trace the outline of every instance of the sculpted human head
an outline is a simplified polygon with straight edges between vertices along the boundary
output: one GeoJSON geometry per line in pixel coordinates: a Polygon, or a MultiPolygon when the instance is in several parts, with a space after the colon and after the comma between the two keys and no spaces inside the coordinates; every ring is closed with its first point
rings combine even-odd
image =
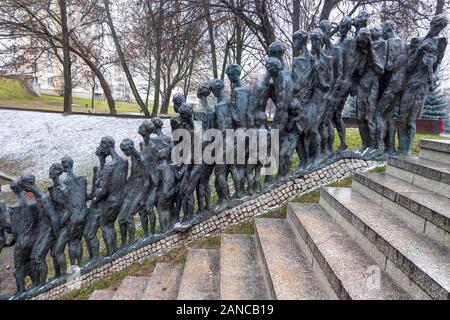
{"type": "Polygon", "coordinates": [[[197,90],[197,96],[199,99],[209,97],[211,93],[211,89],[209,85],[207,84],[200,84],[197,90]]]}
{"type": "Polygon", "coordinates": [[[61,163],[64,169],[64,172],[66,172],[72,169],[73,169],[74,163],[73,159],[69,156],[64,156],[61,161],[61,163]]]}
{"type": "Polygon", "coordinates": [[[156,130],[160,130],[164,127],[164,123],[162,119],[158,117],[154,117],[153,119],[152,117],[152,122],[155,129],[156,130]]]}
{"type": "Polygon", "coordinates": [[[49,170],[49,178],[51,179],[55,179],[62,175],[64,172],[64,168],[62,164],[58,163],[53,163],[55,164],[52,164],[49,170]]]}
{"type": "Polygon", "coordinates": [[[270,57],[267,61],[265,66],[268,73],[273,77],[278,77],[279,74],[283,68],[282,64],[280,60],[274,57],[270,57]]]}
{"type": "Polygon", "coordinates": [[[139,135],[143,136],[141,137],[146,137],[152,134],[154,131],[155,130],[153,122],[146,120],[140,125],[140,126],[138,130],[139,135]]]}
{"type": "Polygon", "coordinates": [[[434,59],[437,53],[437,51],[436,47],[432,44],[428,42],[424,42],[420,47],[424,53],[427,57],[427,58],[431,58],[430,57],[434,59]]]}
{"type": "Polygon", "coordinates": [[[357,42],[358,46],[363,48],[368,47],[369,44],[371,40],[371,35],[370,31],[366,28],[361,28],[363,29],[360,29],[357,35],[357,42]]]}
{"type": "Polygon", "coordinates": [[[193,114],[193,109],[191,106],[184,104],[180,107],[179,112],[180,116],[184,121],[188,121],[192,120],[193,114]]]}
{"type": "Polygon", "coordinates": [[[351,30],[353,24],[353,20],[352,18],[348,16],[344,16],[341,21],[339,27],[339,35],[342,37],[346,37],[347,35],[351,30]]]}
{"type": "Polygon", "coordinates": [[[128,157],[132,155],[135,148],[134,149],[134,144],[133,140],[127,138],[123,140],[120,145],[120,148],[125,155],[126,156],[128,157]]]}
{"type": "Polygon", "coordinates": [[[371,37],[373,41],[376,41],[380,39],[382,34],[382,30],[378,27],[375,27],[370,29],[371,37]]]}
{"type": "Polygon", "coordinates": [[[23,190],[22,186],[21,186],[19,181],[14,181],[10,184],[10,188],[12,192],[16,195],[19,195],[22,191],[23,193],[23,190]]]}
{"type": "Polygon", "coordinates": [[[268,52],[269,57],[273,57],[277,58],[281,61],[283,60],[286,50],[286,46],[281,42],[280,41],[276,41],[269,45],[268,52]]]}
{"type": "Polygon", "coordinates": [[[184,93],[180,92],[178,92],[174,94],[172,101],[174,105],[174,111],[178,113],[178,110],[181,105],[186,102],[186,99],[184,93]]]}
{"type": "Polygon", "coordinates": [[[397,25],[395,21],[391,20],[386,20],[382,25],[382,31],[383,37],[385,40],[395,37],[395,33],[397,28],[397,25]]]}
{"type": "Polygon", "coordinates": [[[104,153],[108,155],[111,155],[111,153],[115,146],[115,139],[110,136],[106,136],[102,138],[101,141],[100,145],[104,153]]]}
{"type": "Polygon", "coordinates": [[[210,87],[211,91],[216,98],[219,98],[222,94],[225,86],[223,81],[219,79],[214,79],[211,84],[210,87]]]}
{"type": "Polygon", "coordinates": [[[98,158],[100,165],[101,168],[103,168],[106,162],[106,158],[109,156],[106,154],[105,153],[100,146],[98,146],[95,153],[98,158]]]}
{"type": "Polygon", "coordinates": [[[311,43],[312,47],[312,51],[316,53],[320,53],[322,45],[323,37],[324,36],[322,30],[319,28],[315,28],[310,34],[311,43]]]}
{"type": "Polygon", "coordinates": [[[321,20],[319,24],[319,28],[323,31],[324,35],[329,36],[331,32],[331,22],[328,20],[321,20]]]}
{"type": "Polygon", "coordinates": [[[447,27],[448,23],[448,18],[446,14],[441,14],[434,16],[430,24],[430,29],[428,33],[428,37],[434,37],[438,36],[441,32],[441,31],[447,27]]]}
{"type": "Polygon", "coordinates": [[[228,66],[226,70],[226,73],[230,81],[230,82],[234,84],[239,82],[241,77],[242,69],[240,65],[236,64],[232,64],[228,66]]]}
{"type": "Polygon", "coordinates": [[[369,17],[370,19],[370,14],[366,11],[361,11],[358,15],[354,20],[353,23],[357,31],[358,31],[363,28],[367,28],[369,17]]]}
{"type": "Polygon", "coordinates": [[[304,30],[299,30],[294,33],[292,39],[293,41],[293,45],[294,49],[299,50],[301,50],[306,47],[307,44],[309,39],[309,33],[304,30]]]}
{"type": "Polygon", "coordinates": [[[101,147],[100,146],[96,148],[96,150],[95,154],[99,159],[100,161],[104,160],[107,156],[103,151],[101,147]]]}
{"type": "Polygon", "coordinates": [[[25,173],[20,177],[19,182],[18,182],[21,188],[26,192],[30,192],[34,189],[35,185],[36,179],[34,175],[30,173],[25,173]]]}

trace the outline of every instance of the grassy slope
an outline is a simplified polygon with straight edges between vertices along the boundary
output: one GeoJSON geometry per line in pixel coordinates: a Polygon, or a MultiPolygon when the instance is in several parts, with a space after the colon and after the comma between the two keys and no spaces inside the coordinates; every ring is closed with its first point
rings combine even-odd
{"type": "MultiPolygon", "coordinates": [[[[352,128],[347,130],[347,143],[349,147],[349,149],[356,149],[361,147],[362,143],[360,135],[358,129],[354,128],[352,128]]],[[[445,140],[449,140],[450,138],[441,136],[438,136],[430,134],[417,134],[415,138],[414,143],[413,153],[418,156],[419,151],[419,147],[418,142],[422,139],[430,139],[445,140]]],[[[336,149],[340,144],[339,139],[336,134],[335,145],[336,149]]],[[[396,141],[398,147],[398,138],[396,141]]]]}
{"type": "MultiPolygon", "coordinates": [[[[0,106],[6,106],[22,108],[28,108],[38,110],[62,111],[63,107],[63,97],[53,95],[43,94],[41,98],[36,97],[30,93],[27,89],[22,86],[15,80],[0,78],[0,106]]],[[[91,99],[73,97],[73,110],[79,112],[109,113],[109,108],[106,100],[95,100],[94,105],[94,109],[91,109],[91,99]]],[[[116,101],[116,108],[119,113],[139,113],[141,108],[135,103],[116,101]]],[[[169,114],[174,113],[172,106],[169,106],[169,114]]],[[[151,113],[152,106],[150,103],[148,107],[151,113]]]]}
{"type": "Polygon", "coordinates": [[[4,101],[5,100],[37,100],[37,98],[26,88],[21,85],[18,81],[4,78],[0,78],[0,100],[4,101]]]}

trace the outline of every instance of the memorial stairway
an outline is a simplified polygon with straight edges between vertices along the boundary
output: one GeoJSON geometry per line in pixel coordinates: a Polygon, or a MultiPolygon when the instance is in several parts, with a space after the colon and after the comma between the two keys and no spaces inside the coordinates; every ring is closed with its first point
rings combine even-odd
{"type": "Polygon", "coordinates": [[[450,141],[422,140],[420,157],[391,157],[385,174],[373,173],[355,174],[352,188],[322,188],[320,204],[289,203],[287,219],[255,219],[255,235],[222,235],[221,250],[190,250],[185,265],[161,263],[157,265],[151,277],[126,277],[116,291],[94,291],[90,300],[159,299],[222,299],[226,300],[257,299],[450,299],[450,141]]]}

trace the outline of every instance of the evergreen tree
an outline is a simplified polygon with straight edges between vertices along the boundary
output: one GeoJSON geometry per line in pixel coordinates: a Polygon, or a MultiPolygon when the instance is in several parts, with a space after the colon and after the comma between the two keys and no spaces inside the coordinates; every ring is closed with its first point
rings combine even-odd
{"type": "Polygon", "coordinates": [[[436,120],[447,119],[448,113],[448,105],[444,98],[444,97],[441,91],[439,81],[436,81],[432,86],[425,102],[423,117],[423,119],[429,119],[436,120]]]}
{"type": "Polygon", "coordinates": [[[343,111],[343,117],[346,118],[356,118],[356,108],[357,100],[356,96],[350,96],[347,100],[346,104],[343,111]]]}

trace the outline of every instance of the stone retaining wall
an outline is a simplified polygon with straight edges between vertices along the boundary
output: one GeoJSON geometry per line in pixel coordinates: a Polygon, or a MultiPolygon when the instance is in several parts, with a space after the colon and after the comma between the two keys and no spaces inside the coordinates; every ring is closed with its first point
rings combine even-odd
{"type": "Polygon", "coordinates": [[[133,264],[142,262],[150,257],[161,255],[182,245],[207,235],[224,229],[231,225],[242,222],[251,218],[268,212],[282,205],[293,198],[312,191],[320,187],[347,177],[356,172],[364,172],[386,164],[382,162],[350,159],[343,159],[320,170],[311,173],[301,178],[293,178],[270,191],[262,194],[231,209],[226,210],[199,223],[182,233],[174,233],[135,250],[118,258],[108,261],[97,267],[82,270],[80,275],[73,280],[67,281],[58,281],[63,283],[51,283],[34,294],[30,291],[25,298],[40,300],[56,299],[74,289],[88,286],[115,273],[125,269],[133,264]]]}

